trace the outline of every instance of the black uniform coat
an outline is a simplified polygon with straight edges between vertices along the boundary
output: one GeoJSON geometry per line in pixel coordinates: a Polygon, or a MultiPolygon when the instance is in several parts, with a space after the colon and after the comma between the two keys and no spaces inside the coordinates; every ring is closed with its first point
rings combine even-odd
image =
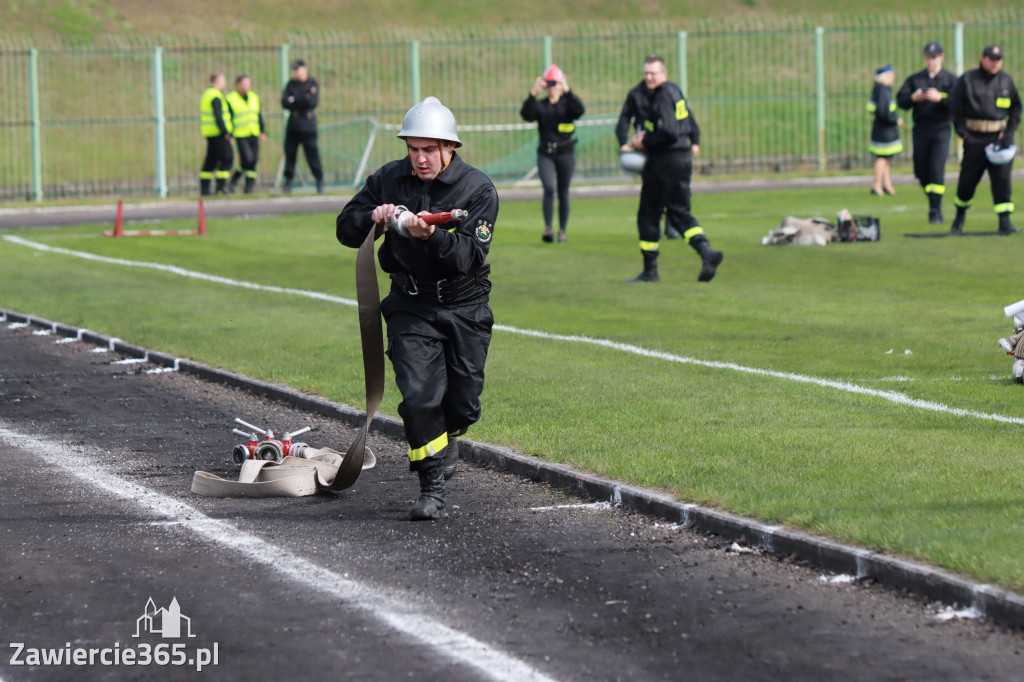
{"type": "Polygon", "coordinates": [[[873,105],[873,123],[871,133],[871,143],[890,143],[899,139],[899,132],[898,125],[899,115],[894,104],[891,87],[875,82],[873,89],[869,107],[873,105]]]}
{"type": "Polygon", "coordinates": [[[307,78],[306,82],[295,79],[290,80],[283,90],[281,98],[281,107],[291,112],[287,126],[290,130],[309,131],[316,130],[316,117],[314,111],[318,103],[319,93],[319,87],[317,81],[312,78],[307,78]]]}
{"type": "Polygon", "coordinates": [[[553,154],[571,151],[575,142],[573,135],[575,128],[573,122],[581,117],[585,111],[582,101],[573,91],[565,92],[554,105],[548,98],[538,99],[531,94],[524,101],[520,112],[523,119],[530,122],[537,121],[540,139],[539,152],[553,154]]]}
{"type": "Polygon", "coordinates": [[[951,110],[954,127],[958,135],[966,140],[973,134],[966,126],[966,119],[995,120],[1007,120],[1007,125],[1002,135],[1007,144],[1011,144],[1021,120],[1022,105],[1014,80],[1006,72],[1000,71],[994,75],[990,74],[981,67],[967,72],[958,79],[952,95],[951,110]]]}
{"type": "Polygon", "coordinates": [[[916,126],[923,126],[930,128],[948,126],[951,120],[950,103],[949,98],[955,86],[956,78],[952,73],[943,68],[936,74],[934,78],[929,75],[927,69],[915,73],[907,78],[897,93],[896,98],[897,103],[900,108],[913,110],[913,121],[916,126]],[[913,102],[912,95],[919,89],[926,91],[932,87],[942,94],[942,100],[938,102],[926,100],[919,102],[913,102]]]}
{"type": "Polygon", "coordinates": [[[498,195],[489,178],[453,153],[450,165],[433,180],[425,182],[416,177],[408,158],[390,162],[369,177],[365,185],[345,207],[337,219],[336,230],[338,240],[344,245],[355,248],[361,244],[372,227],[371,213],[378,206],[386,204],[404,205],[415,214],[424,210],[434,213],[460,208],[469,211],[469,216],[458,223],[438,225],[428,240],[405,238],[387,231],[377,256],[384,272],[406,274],[422,281],[433,282],[474,274],[485,264],[498,210],[498,195]]]}
{"type": "Polygon", "coordinates": [[[644,148],[651,154],[675,152],[690,152],[692,145],[699,145],[700,137],[700,129],[694,116],[689,110],[685,97],[677,84],[667,81],[648,94],[648,107],[643,129],[647,131],[643,141],[644,148]]]}

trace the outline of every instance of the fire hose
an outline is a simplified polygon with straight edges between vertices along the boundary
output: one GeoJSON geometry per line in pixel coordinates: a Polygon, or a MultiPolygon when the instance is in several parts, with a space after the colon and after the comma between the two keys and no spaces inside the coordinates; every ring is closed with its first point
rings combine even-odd
{"type": "MultiPolygon", "coordinates": [[[[238,481],[229,480],[198,470],[193,477],[192,493],[215,497],[260,497],[277,496],[294,497],[310,495],[320,490],[341,491],[353,485],[363,469],[375,466],[375,456],[366,446],[367,433],[383,397],[385,369],[383,330],[373,242],[387,229],[406,239],[410,236],[404,224],[408,217],[416,215],[403,206],[397,206],[387,222],[375,224],[368,232],[357,252],[355,273],[366,399],[365,421],[344,454],[326,448],[315,450],[308,448],[301,452],[302,457],[287,456],[277,463],[266,448],[260,451],[269,459],[244,459],[238,481]]],[[[430,226],[461,220],[469,214],[465,210],[455,209],[449,212],[416,216],[430,226]]]]}

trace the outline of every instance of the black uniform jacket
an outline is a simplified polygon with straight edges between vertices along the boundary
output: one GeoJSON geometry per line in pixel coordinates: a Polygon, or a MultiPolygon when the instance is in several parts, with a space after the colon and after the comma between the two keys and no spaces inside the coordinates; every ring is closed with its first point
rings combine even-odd
{"type": "Polygon", "coordinates": [[[871,142],[892,142],[899,139],[899,131],[898,127],[899,115],[893,100],[891,87],[875,82],[872,92],[869,107],[873,107],[873,122],[871,136],[871,142]]]}
{"type": "Polygon", "coordinates": [[[651,154],[675,152],[689,152],[692,145],[699,145],[700,131],[695,118],[689,109],[684,95],[676,84],[667,81],[648,94],[649,107],[643,126],[647,133],[644,138],[644,148],[651,154]]]}
{"type": "Polygon", "coordinates": [[[538,151],[551,154],[571,151],[575,140],[573,136],[575,129],[574,122],[584,114],[585,108],[579,97],[570,91],[563,94],[556,103],[552,104],[548,98],[538,99],[530,94],[523,103],[520,114],[524,120],[538,123],[540,142],[538,151]]]}
{"type": "Polygon", "coordinates": [[[371,214],[375,207],[386,204],[403,205],[415,213],[425,210],[432,213],[445,212],[458,208],[467,210],[470,214],[460,222],[438,225],[431,237],[425,240],[403,237],[388,231],[378,252],[378,259],[383,271],[391,273],[404,273],[424,282],[436,282],[475,274],[486,262],[498,210],[498,195],[490,179],[480,171],[462,161],[456,153],[451,162],[434,180],[424,182],[414,175],[412,166],[408,158],[390,162],[371,175],[363,187],[344,208],[337,218],[336,232],[339,242],[350,247],[359,247],[372,227],[371,214]]]}
{"type": "Polygon", "coordinates": [[[289,81],[282,92],[281,101],[281,106],[291,112],[288,123],[288,129],[307,130],[316,130],[316,119],[314,110],[318,103],[320,89],[316,80],[309,77],[305,82],[294,79],[289,81]]]}
{"type": "Polygon", "coordinates": [[[993,75],[980,68],[965,72],[958,80],[953,92],[951,107],[954,128],[959,136],[965,139],[971,134],[966,125],[966,119],[997,120],[1007,120],[1007,126],[1003,132],[1003,138],[1007,143],[1011,143],[1021,120],[1022,105],[1017,88],[1012,78],[1002,70],[993,75]]]}
{"type": "Polygon", "coordinates": [[[642,128],[647,117],[650,103],[648,90],[645,83],[641,82],[628,91],[615,129],[615,133],[620,146],[628,143],[633,133],[642,128]]]}
{"type": "Polygon", "coordinates": [[[926,69],[913,74],[907,78],[897,93],[896,98],[897,103],[900,108],[913,110],[913,120],[916,125],[924,125],[929,128],[936,127],[948,126],[950,121],[950,98],[956,82],[956,77],[950,72],[942,68],[933,79],[926,69]],[[911,96],[919,89],[926,90],[933,88],[942,93],[942,100],[938,102],[926,100],[914,103],[911,96]]]}

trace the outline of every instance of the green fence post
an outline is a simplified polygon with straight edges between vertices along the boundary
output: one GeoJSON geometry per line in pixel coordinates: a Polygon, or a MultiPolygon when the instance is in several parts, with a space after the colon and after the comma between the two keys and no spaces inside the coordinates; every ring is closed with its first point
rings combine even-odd
{"type": "Polygon", "coordinates": [[[30,48],[29,53],[29,76],[30,98],[32,186],[34,200],[40,203],[43,199],[41,161],[41,120],[39,98],[38,67],[38,52],[37,48],[30,48]]]}
{"type": "Polygon", "coordinates": [[[414,39],[410,46],[410,69],[412,100],[412,104],[415,105],[421,101],[421,90],[422,84],[421,80],[420,59],[420,41],[414,39]]]}
{"type": "MultiPolygon", "coordinates": [[[[281,80],[281,90],[287,85],[290,79],[290,69],[289,60],[290,46],[287,44],[281,44],[279,47],[279,65],[281,80]]],[[[282,108],[282,130],[286,130],[289,116],[289,110],[282,108]]],[[[282,133],[282,141],[284,136],[282,133]]]]}
{"type": "Polygon", "coordinates": [[[164,92],[162,59],[163,49],[159,46],[153,48],[153,99],[155,126],[155,174],[157,194],[159,198],[167,198],[168,194],[166,159],[166,119],[164,103],[164,92]]]}
{"type": "Polygon", "coordinates": [[[677,39],[678,84],[684,95],[688,93],[687,52],[687,37],[688,35],[686,31],[679,31],[677,39]]]}
{"type": "Polygon", "coordinates": [[[827,165],[827,157],[825,139],[826,118],[825,113],[825,98],[824,47],[824,27],[818,26],[815,30],[815,57],[816,79],[816,103],[818,146],[818,172],[825,172],[827,165]]]}
{"type": "Polygon", "coordinates": [[[553,55],[553,38],[549,35],[544,35],[542,43],[542,67],[541,65],[542,73],[545,68],[554,62],[553,55]]]}
{"type": "Polygon", "coordinates": [[[964,22],[957,22],[954,27],[954,51],[955,75],[959,76],[962,75],[965,69],[964,54],[964,22]]]}

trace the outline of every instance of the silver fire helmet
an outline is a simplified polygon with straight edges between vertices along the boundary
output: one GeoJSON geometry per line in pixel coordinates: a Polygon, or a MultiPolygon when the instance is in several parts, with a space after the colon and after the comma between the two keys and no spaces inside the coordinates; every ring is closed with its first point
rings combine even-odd
{"type": "Polygon", "coordinates": [[[457,134],[456,121],[452,112],[439,101],[436,97],[430,96],[412,107],[407,113],[404,118],[402,127],[397,137],[404,139],[410,137],[415,137],[448,141],[454,142],[456,147],[462,146],[457,134]]]}
{"type": "Polygon", "coordinates": [[[991,164],[998,165],[1005,165],[1011,162],[1015,155],[1017,149],[1015,145],[1001,146],[994,143],[985,146],[985,154],[991,164]]]}
{"type": "Polygon", "coordinates": [[[643,152],[635,151],[625,151],[620,153],[620,165],[623,170],[633,173],[638,174],[642,173],[646,160],[646,156],[643,152]]]}

